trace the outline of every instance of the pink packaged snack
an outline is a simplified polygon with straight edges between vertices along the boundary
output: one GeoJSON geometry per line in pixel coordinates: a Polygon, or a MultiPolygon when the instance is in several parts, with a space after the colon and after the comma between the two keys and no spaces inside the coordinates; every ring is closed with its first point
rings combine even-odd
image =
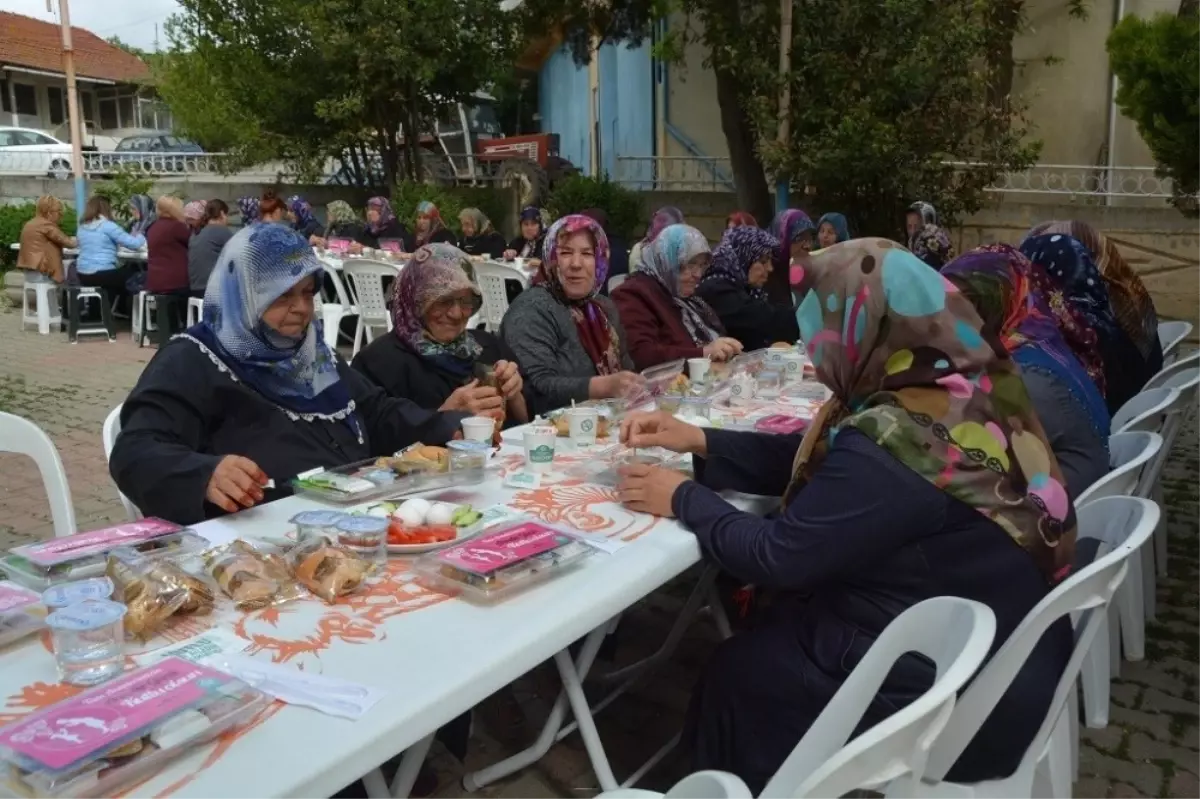
{"type": "Polygon", "coordinates": [[[777,414],[768,416],[758,420],[755,424],[755,429],[760,432],[784,435],[800,432],[807,428],[809,421],[802,418],[777,414]]]}
{"type": "Polygon", "coordinates": [[[136,544],[181,531],[182,527],[171,522],[155,518],[148,518],[136,522],[132,522],[32,544],[20,546],[11,550],[11,554],[19,556],[39,566],[51,566],[90,555],[105,553],[116,547],[136,544]]]}
{"type": "Polygon", "coordinates": [[[339,238],[332,238],[327,240],[326,244],[326,248],[329,252],[336,253],[343,253],[348,252],[351,242],[349,239],[339,238]]]}

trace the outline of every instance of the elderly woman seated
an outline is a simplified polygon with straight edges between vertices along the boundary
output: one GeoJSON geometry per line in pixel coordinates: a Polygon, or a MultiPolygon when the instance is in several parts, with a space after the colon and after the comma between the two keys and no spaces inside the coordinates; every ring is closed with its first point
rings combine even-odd
{"type": "Polygon", "coordinates": [[[721,242],[713,253],[712,263],[698,286],[697,293],[715,312],[728,335],[741,343],[746,350],[762,349],[776,342],[794,342],[798,336],[795,314],[790,306],[770,302],[766,285],[773,270],[773,259],[780,245],[777,239],[766,231],[751,227],[735,227],[726,231],[721,242]]]}
{"type": "Polygon", "coordinates": [[[120,434],[110,460],[110,471],[120,490],[146,514],[186,524],[245,508],[287,494],[288,481],[300,472],[388,454],[414,443],[442,444],[453,437],[466,414],[423,410],[408,400],[392,398],[348,366],[325,346],[319,322],[314,321],[314,297],[323,268],[302,236],[282,225],[258,225],[238,231],[223,251],[206,290],[202,322],[161,349],[147,367],[122,408],[120,434]]]}
{"type": "Polygon", "coordinates": [[[391,302],[393,334],[378,338],[355,357],[353,366],[392,396],[410,399],[420,406],[495,416],[510,424],[526,423],[529,417],[521,376],[515,363],[502,357],[501,341],[490,332],[466,329],[469,320],[481,305],[481,293],[469,276],[471,265],[467,254],[452,245],[441,243],[421,246],[393,285],[391,302]]]}
{"type": "Polygon", "coordinates": [[[609,299],[598,294],[608,272],[608,241],[600,225],[588,216],[572,215],[559,220],[550,228],[545,240],[545,258],[536,284],[516,298],[503,320],[500,338],[514,355],[531,387],[535,414],[567,405],[574,401],[625,397],[639,390],[642,380],[633,370],[633,365],[615,306],[609,299]]]}
{"type": "Polygon", "coordinates": [[[22,228],[20,235],[20,245],[17,262],[18,268],[43,275],[57,283],[62,283],[65,278],[62,249],[77,246],[77,240],[63,232],[59,227],[63,212],[63,203],[55,197],[47,195],[38,199],[35,208],[35,215],[22,228]]]}

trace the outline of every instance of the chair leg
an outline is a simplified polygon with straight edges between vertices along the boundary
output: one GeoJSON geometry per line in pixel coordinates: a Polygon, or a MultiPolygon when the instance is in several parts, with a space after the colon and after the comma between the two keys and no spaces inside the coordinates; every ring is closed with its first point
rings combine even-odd
{"type": "Polygon", "coordinates": [[[77,342],[78,331],[80,324],[80,308],[81,302],[78,291],[68,291],[68,340],[72,343],[77,342]]]}
{"type": "Polygon", "coordinates": [[[1168,568],[1168,549],[1166,513],[1161,482],[1154,487],[1154,500],[1163,510],[1153,535],[1155,563],[1157,576],[1166,577],[1168,568]]]}
{"type": "Polygon", "coordinates": [[[1089,728],[1102,729],[1108,725],[1108,716],[1110,693],[1110,651],[1113,645],[1110,639],[1109,624],[1105,623],[1098,626],[1096,635],[1081,664],[1080,681],[1083,690],[1084,720],[1089,728]]]}
{"type": "MultiPolygon", "coordinates": [[[[1070,799],[1071,795],[1072,780],[1070,756],[1070,729],[1068,720],[1061,714],[1051,734],[1044,761],[1038,765],[1038,771],[1044,769],[1051,796],[1055,799],[1070,799]]],[[[1040,782],[1035,775],[1035,787],[1040,782]]]]}
{"type": "Polygon", "coordinates": [[[1143,613],[1147,622],[1156,620],[1156,603],[1157,573],[1155,563],[1155,543],[1147,542],[1140,553],[1143,600],[1143,613]]]}
{"type": "Polygon", "coordinates": [[[99,301],[101,308],[101,314],[102,322],[106,330],[110,342],[116,342],[116,331],[114,318],[111,304],[108,297],[106,290],[100,288],[100,296],[99,301]]]}
{"type": "Polygon", "coordinates": [[[1077,782],[1079,775],[1080,725],[1079,709],[1078,682],[1072,686],[1068,694],[1068,703],[1065,711],[1068,717],[1070,753],[1071,761],[1071,782],[1077,782]]]}
{"type": "Polygon", "coordinates": [[[1144,547],[1131,553],[1125,582],[1117,588],[1116,602],[1118,614],[1121,646],[1125,659],[1134,662],[1144,660],[1145,636],[1145,612],[1142,606],[1144,599],[1144,590],[1142,586],[1143,574],[1141,560],[1149,554],[1144,547]]]}
{"type": "Polygon", "coordinates": [[[363,338],[365,334],[365,326],[361,316],[360,316],[357,322],[353,346],[352,353],[352,358],[358,355],[361,348],[363,338]]]}

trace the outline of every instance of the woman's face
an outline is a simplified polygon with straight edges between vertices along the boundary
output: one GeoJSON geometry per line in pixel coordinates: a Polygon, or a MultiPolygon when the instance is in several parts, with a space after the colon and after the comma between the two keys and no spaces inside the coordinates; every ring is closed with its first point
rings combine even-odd
{"type": "Polygon", "coordinates": [[[139,208],[131,203],[129,207],[132,217],[136,221],[140,221],[142,217],[139,208]]]}
{"type": "Polygon", "coordinates": [[[679,274],[679,293],[682,298],[688,298],[694,295],[699,283],[708,267],[711,261],[711,253],[700,253],[682,265],[679,274]]]}
{"type": "Polygon", "coordinates": [[[805,231],[792,241],[790,248],[790,255],[792,259],[806,255],[811,252],[813,241],[813,235],[812,231],[805,231]]]}
{"type": "Polygon", "coordinates": [[[522,220],[521,225],[521,229],[522,237],[527,241],[532,241],[536,239],[540,232],[540,224],[535,220],[522,220]]]}
{"type": "Polygon", "coordinates": [[[276,332],[290,339],[298,339],[303,336],[314,316],[314,298],[316,290],[316,276],[309,276],[295,285],[271,304],[262,315],[262,322],[276,332]]]}
{"type": "Polygon", "coordinates": [[[289,209],[286,214],[288,221],[294,224],[297,220],[297,216],[294,212],[289,209]]]}
{"type": "Polygon", "coordinates": [[[819,247],[823,249],[834,245],[837,241],[837,233],[833,226],[828,222],[823,222],[819,228],[817,238],[819,247]]]}
{"type": "Polygon", "coordinates": [[[469,320],[477,306],[476,296],[469,290],[465,289],[435,300],[429,307],[424,320],[426,330],[431,338],[440,343],[449,343],[458,338],[466,329],[469,320]]]}
{"type": "Polygon", "coordinates": [[[771,257],[769,254],[752,264],[748,272],[747,282],[751,287],[760,288],[764,286],[772,271],[771,257]]]}
{"type": "Polygon", "coordinates": [[[595,287],[596,279],[596,264],[595,247],[591,234],[585,230],[565,235],[559,239],[557,253],[559,280],[566,296],[573,300],[583,299],[590,295],[595,287]]]}
{"type": "Polygon", "coordinates": [[[416,220],[416,230],[421,233],[426,233],[430,230],[431,222],[430,218],[425,215],[419,215],[416,220]]]}
{"type": "Polygon", "coordinates": [[[470,237],[476,235],[477,231],[474,220],[468,216],[462,216],[459,220],[464,237],[470,237]]]}
{"type": "Polygon", "coordinates": [[[910,238],[918,232],[922,227],[922,219],[919,213],[910,210],[906,215],[906,232],[910,238]]]}
{"type": "Polygon", "coordinates": [[[374,207],[368,207],[365,214],[367,221],[373,225],[378,223],[381,215],[379,209],[374,207]]]}

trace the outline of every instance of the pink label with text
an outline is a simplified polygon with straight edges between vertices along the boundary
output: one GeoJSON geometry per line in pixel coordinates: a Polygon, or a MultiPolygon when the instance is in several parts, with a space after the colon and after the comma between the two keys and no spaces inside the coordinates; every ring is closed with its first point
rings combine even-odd
{"type": "Polygon", "coordinates": [[[140,543],[178,532],[184,528],[171,522],[154,518],[147,519],[60,538],[45,542],[17,547],[11,550],[13,554],[42,566],[48,566],[108,551],[116,547],[140,543]]]}
{"type": "Polygon", "coordinates": [[[387,239],[379,241],[380,249],[389,252],[398,253],[402,251],[402,242],[394,239],[387,239]]]}
{"type": "Polygon", "coordinates": [[[158,722],[193,705],[221,686],[236,681],[229,676],[179,658],[168,658],[158,663],[113,680],[31,716],[0,730],[0,744],[53,770],[62,770],[123,740],[132,739],[158,722]]]}
{"type": "Polygon", "coordinates": [[[447,549],[439,554],[439,560],[463,570],[478,574],[485,574],[552,550],[570,541],[569,537],[556,530],[532,521],[522,523],[472,540],[464,544],[447,549]]]}
{"type": "Polygon", "coordinates": [[[37,593],[9,581],[0,581],[0,614],[8,613],[39,602],[41,598],[37,593]]]}
{"type": "Polygon", "coordinates": [[[350,239],[333,238],[335,239],[328,239],[326,243],[326,249],[336,253],[348,251],[351,243],[350,239]]]}
{"type": "Polygon", "coordinates": [[[807,427],[808,421],[801,418],[782,415],[771,415],[758,420],[755,424],[756,431],[777,434],[789,434],[801,431],[807,427]]]}

